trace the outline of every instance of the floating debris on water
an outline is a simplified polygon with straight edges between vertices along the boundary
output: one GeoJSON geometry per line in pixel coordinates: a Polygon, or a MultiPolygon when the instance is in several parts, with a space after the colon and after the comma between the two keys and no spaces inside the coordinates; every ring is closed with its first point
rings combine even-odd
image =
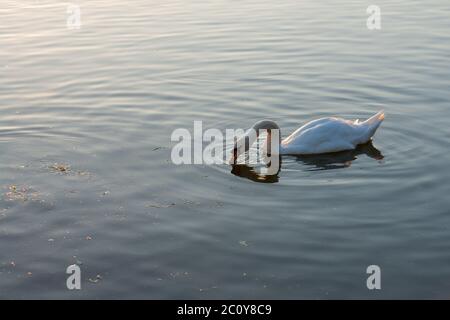
{"type": "Polygon", "coordinates": [[[239,244],[244,247],[248,247],[249,246],[247,242],[243,240],[239,241],[239,244]]]}
{"type": "Polygon", "coordinates": [[[30,200],[39,200],[38,195],[39,197],[39,193],[35,191],[30,187],[26,186],[23,186],[19,187],[15,185],[11,185],[7,187],[9,191],[4,194],[5,200],[10,201],[22,201],[24,202],[30,200]]]}
{"type": "Polygon", "coordinates": [[[77,176],[91,178],[93,174],[88,171],[82,170],[74,170],[69,164],[56,162],[55,163],[51,163],[49,164],[48,162],[44,160],[43,162],[47,162],[45,165],[45,169],[50,169],[50,171],[63,175],[77,176]]]}
{"type": "Polygon", "coordinates": [[[175,278],[174,279],[179,277],[182,276],[189,276],[189,273],[187,272],[172,272],[169,274],[171,278],[175,278]]]}
{"type": "Polygon", "coordinates": [[[70,170],[70,166],[66,164],[62,164],[56,163],[52,165],[51,164],[50,169],[51,169],[60,173],[68,173],[70,170]]]}
{"type": "Polygon", "coordinates": [[[150,202],[152,203],[148,203],[145,207],[150,208],[167,208],[177,205],[174,203],[165,204],[154,202],[150,202]]]}
{"type": "Polygon", "coordinates": [[[93,283],[97,283],[103,279],[101,275],[97,275],[94,279],[90,278],[89,279],[88,278],[89,282],[93,283]]]}
{"type": "Polygon", "coordinates": [[[186,205],[191,206],[200,205],[200,202],[198,202],[191,200],[187,199],[183,199],[183,203],[186,205]]]}
{"type": "Polygon", "coordinates": [[[86,177],[90,178],[92,177],[92,173],[87,171],[78,171],[77,170],[76,175],[84,177],[86,176],[86,177]]]}

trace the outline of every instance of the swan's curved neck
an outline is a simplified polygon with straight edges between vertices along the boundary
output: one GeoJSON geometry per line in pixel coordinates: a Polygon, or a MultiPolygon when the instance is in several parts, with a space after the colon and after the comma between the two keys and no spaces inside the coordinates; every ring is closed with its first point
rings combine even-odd
{"type": "Polygon", "coordinates": [[[258,132],[259,130],[264,129],[269,130],[273,129],[280,130],[280,128],[274,121],[270,120],[262,120],[257,122],[251,127],[258,132]]]}
{"type": "MultiPolygon", "coordinates": [[[[281,132],[280,128],[274,121],[270,120],[261,120],[263,121],[259,121],[252,126],[252,127],[256,132],[257,136],[259,136],[259,131],[262,130],[267,130],[267,134],[268,134],[266,141],[269,145],[268,147],[270,147],[270,143],[273,142],[272,137],[272,135],[278,135],[278,144],[281,149],[281,132]]],[[[267,149],[270,150],[270,148],[267,149]]]]}
{"type": "Polygon", "coordinates": [[[233,155],[232,159],[236,160],[239,155],[248,151],[253,144],[258,138],[261,130],[267,130],[266,146],[266,150],[271,154],[272,148],[273,136],[278,137],[278,150],[276,150],[276,153],[281,154],[282,152],[280,127],[272,120],[263,120],[255,123],[246,133],[242,138],[235,142],[233,150],[233,155]]]}

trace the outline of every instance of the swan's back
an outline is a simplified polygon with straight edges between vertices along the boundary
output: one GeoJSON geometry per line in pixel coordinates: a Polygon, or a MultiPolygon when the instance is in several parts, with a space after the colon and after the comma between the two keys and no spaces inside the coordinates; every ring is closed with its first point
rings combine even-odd
{"type": "Polygon", "coordinates": [[[318,119],[307,123],[295,131],[281,142],[282,153],[287,154],[313,154],[334,152],[353,149],[359,144],[365,143],[369,141],[384,118],[384,113],[380,112],[375,115],[364,122],[344,120],[345,119],[331,117],[318,119]]]}

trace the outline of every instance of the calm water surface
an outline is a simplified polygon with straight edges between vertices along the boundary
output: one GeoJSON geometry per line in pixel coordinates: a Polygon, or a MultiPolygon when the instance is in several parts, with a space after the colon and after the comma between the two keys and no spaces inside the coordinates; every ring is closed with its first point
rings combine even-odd
{"type": "Polygon", "coordinates": [[[444,0],[418,1],[337,1],[197,0],[77,1],[81,7],[82,29],[67,30],[65,1],[1,1],[0,12],[0,298],[432,298],[450,298],[449,120],[450,82],[450,5],[444,0]],[[331,115],[363,119],[384,107],[387,117],[371,145],[335,157],[307,158],[284,157],[280,174],[267,183],[256,183],[250,170],[231,171],[229,166],[174,166],[170,160],[172,130],[182,127],[192,130],[194,120],[202,120],[208,128],[246,128],[261,118],[277,120],[284,136],[308,120],[331,115]],[[75,262],[82,268],[82,291],[67,291],[65,268],[75,262]],[[382,291],[366,290],[366,268],[373,263],[382,268],[382,291]],[[366,9],[372,3],[382,7],[382,30],[371,31],[366,28],[366,9]]]}

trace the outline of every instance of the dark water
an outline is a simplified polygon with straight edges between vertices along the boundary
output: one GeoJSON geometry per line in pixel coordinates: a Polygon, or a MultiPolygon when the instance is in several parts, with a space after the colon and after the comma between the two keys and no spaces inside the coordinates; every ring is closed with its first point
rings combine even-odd
{"type": "Polygon", "coordinates": [[[67,4],[61,1],[3,1],[0,7],[0,189],[0,298],[435,298],[450,298],[449,120],[450,80],[450,7],[448,1],[359,1],[355,0],[337,1],[194,0],[80,1],[82,22],[81,30],[66,29],[67,4]],[[232,175],[230,166],[174,165],[170,159],[172,130],[182,127],[192,130],[194,120],[201,120],[207,128],[245,128],[263,117],[278,121],[284,136],[308,120],[329,115],[363,119],[384,107],[387,116],[373,143],[354,152],[316,159],[284,157],[280,175],[268,183],[256,183],[246,168],[232,175]],[[82,291],[66,290],[66,267],[74,263],[82,266],[82,291]],[[382,269],[382,290],[370,292],[366,286],[366,268],[373,263],[382,269]],[[381,7],[383,29],[371,31],[366,28],[366,8],[373,3],[381,7]]]}

